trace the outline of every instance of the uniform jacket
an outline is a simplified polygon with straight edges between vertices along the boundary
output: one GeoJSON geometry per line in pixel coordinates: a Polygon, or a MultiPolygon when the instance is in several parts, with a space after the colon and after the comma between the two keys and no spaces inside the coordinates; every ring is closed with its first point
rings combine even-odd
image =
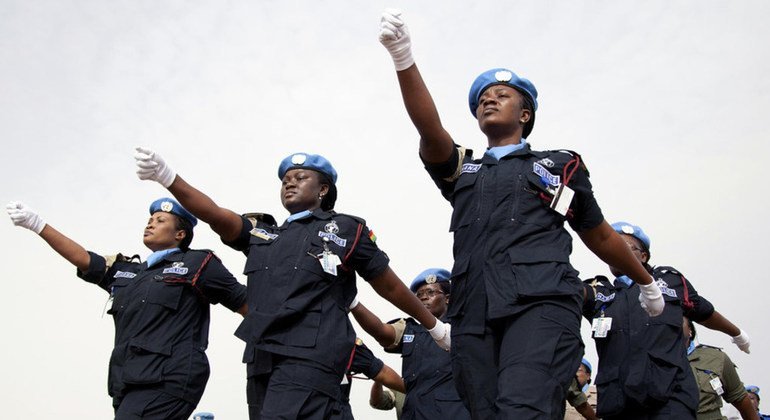
{"type": "Polygon", "coordinates": [[[125,393],[136,387],[148,387],[160,389],[170,394],[196,404],[202,396],[209,374],[209,367],[205,352],[208,345],[209,305],[220,303],[235,312],[245,303],[246,290],[210,251],[190,250],[170,254],[151,267],[120,255],[108,259],[90,252],[90,266],[86,272],[78,272],[78,276],[100,287],[110,293],[111,307],[107,312],[113,316],[115,327],[115,343],[110,361],[108,383],[109,394],[119,403],[125,393]]]}
{"type": "Polygon", "coordinates": [[[699,391],[698,420],[720,420],[724,418],[721,413],[722,399],[732,404],[739,401],[746,396],[747,392],[737,373],[735,366],[727,355],[718,348],[699,344],[688,357],[699,391]],[[722,390],[714,390],[711,381],[718,377],[722,390]]]}
{"type": "Polygon", "coordinates": [[[448,314],[457,333],[483,333],[485,319],[504,317],[517,312],[529,303],[554,297],[573,299],[571,306],[578,317],[581,288],[577,273],[568,263],[572,248],[571,236],[564,228],[565,220],[578,232],[598,226],[604,219],[592,192],[587,169],[577,153],[566,151],[534,151],[527,145],[523,148],[498,160],[486,154],[480,159],[474,159],[471,151],[458,146],[448,162],[436,165],[428,164],[426,168],[453,209],[450,230],[454,235],[454,265],[452,270],[453,300],[448,314]],[[568,215],[564,216],[549,207],[558,184],[566,183],[575,192],[568,215]]]}
{"type": "Polygon", "coordinates": [[[598,391],[598,413],[600,417],[620,414],[627,406],[627,401],[633,401],[640,406],[655,410],[665,405],[670,398],[679,400],[695,412],[698,404],[698,393],[686,354],[686,347],[682,330],[683,318],[685,314],[695,321],[701,321],[709,317],[714,310],[710,302],[699,295],[693,286],[677,271],[671,267],[655,267],[651,274],[660,287],[666,304],[661,315],[651,318],[639,305],[639,287],[634,282],[630,287],[618,281],[613,284],[606,277],[600,276],[585,281],[586,298],[584,306],[584,315],[590,321],[603,315],[612,318],[612,326],[605,338],[594,337],[599,358],[598,372],[595,383],[598,391]]]}

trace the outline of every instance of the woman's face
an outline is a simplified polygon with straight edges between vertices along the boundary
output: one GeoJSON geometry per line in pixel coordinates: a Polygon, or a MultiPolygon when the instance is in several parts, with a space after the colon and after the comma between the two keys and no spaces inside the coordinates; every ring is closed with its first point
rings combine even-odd
{"type": "Polygon", "coordinates": [[[523,97],[517,90],[509,86],[503,85],[493,85],[484,91],[479,99],[479,105],[476,111],[476,116],[480,127],[483,132],[486,132],[486,128],[495,125],[518,125],[522,126],[531,118],[531,111],[523,108],[523,97]]]}
{"type": "Polygon", "coordinates": [[[150,250],[155,251],[174,248],[178,246],[186,234],[184,230],[177,230],[177,217],[173,214],[161,211],[158,211],[151,215],[144,231],[143,242],[150,250]]]}
{"type": "Polygon", "coordinates": [[[281,196],[282,205],[292,214],[307,210],[313,210],[320,207],[322,201],[320,197],[328,193],[329,187],[326,183],[321,183],[321,175],[315,171],[301,168],[287,171],[282,179],[281,196]]]}
{"type": "Polygon", "coordinates": [[[435,317],[440,318],[447,312],[448,296],[445,295],[441,287],[438,283],[433,283],[431,284],[425,284],[419,288],[415,294],[416,296],[423,304],[435,317]]]}
{"type": "MultiPolygon", "coordinates": [[[[649,255],[644,251],[643,244],[633,236],[626,234],[620,234],[620,236],[632,252],[638,261],[643,264],[649,260],[649,255]]],[[[611,273],[617,277],[626,274],[619,272],[621,271],[611,266],[610,265],[610,269],[611,273]]]]}

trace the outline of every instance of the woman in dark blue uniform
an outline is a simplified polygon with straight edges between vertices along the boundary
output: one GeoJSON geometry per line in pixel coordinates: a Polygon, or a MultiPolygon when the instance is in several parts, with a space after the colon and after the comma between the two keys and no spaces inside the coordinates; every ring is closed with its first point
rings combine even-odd
{"type": "Polygon", "coordinates": [[[448,327],[424,308],[389,267],[389,258],[375,245],[375,238],[362,218],[333,212],[337,194],[336,172],[329,161],[318,155],[299,153],[288,156],[279,165],[278,176],[282,183],[280,200],[291,216],[279,227],[271,215],[249,214],[242,216],[223,208],[175,174],[160,156],[149,150],[138,148],[136,156],[139,178],[155,180],[167,188],[192,213],[211,226],[226,244],[247,254],[246,266],[249,314],[235,334],[247,342],[243,361],[247,364],[247,394],[251,418],[331,418],[341,399],[339,385],[345,372],[356,335],[348,318],[348,308],[356,294],[356,273],[369,282],[376,292],[431,329],[432,336],[448,349],[449,343],[448,327]]]}
{"type": "Polygon", "coordinates": [[[748,336],[716,311],[710,302],[698,294],[692,284],[674,268],[665,266],[652,267],[648,263],[650,255],[650,240],[640,227],[624,222],[612,224],[613,229],[618,232],[626,245],[651,274],[661,289],[666,304],[660,316],[652,318],[638,306],[640,288],[626,277],[623,270],[610,266],[610,271],[617,277],[612,283],[603,275],[584,281],[585,298],[584,315],[591,323],[599,360],[596,381],[598,396],[597,415],[604,419],[695,419],[699,400],[699,393],[687,357],[682,325],[683,315],[707,327],[731,335],[748,351],[748,336]]]}
{"type": "Polygon", "coordinates": [[[173,199],[161,198],[150,205],[150,217],[144,232],[144,243],[152,252],[145,263],[138,262],[138,256],[101,256],[87,250],[43,221],[41,217],[23,203],[13,202],[7,206],[7,212],[16,225],[29,229],[40,235],[55,251],[75,266],[79,277],[102,288],[110,294],[108,312],[113,316],[115,325],[115,344],[110,361],[108,383],[109,394],[113,399],[116,419],[187,419],[192,414],[204,391],[209,375],[209,366],[205,351],[208,345],[209,305],[220,303],[235,312],[246,314],[246,287],[238,282],[211,251],[189,249],[196,219],[173,199]]]}
{"type": "MultiPolygon", "coordinates": [[[[434,343],[426,329],[410,318],[400,319],[384,323],[360,303],[352,308],[351,312],[364,330],[374,337],[389,352],[402,354],[402,375],[407,390],[401,418],[407,420],[430,420],[442,418],[450,419],[470,419],[470,414],[463,404],[458,394],[452,377],[451,358],[449,354],[434,343]]],[[[412,281],[410,289],[432,314],[440,319],[445,320],[450,294],[450,273],[445,269],[431,268],[422,272],[412,281]]]]}
{"type": "Polygon", "coordinates": [[[437,110],[410,52],[410,34],[398,12],[386,11],[381,19],[380,41],[392,55],[405,107],[420,136],[419,154],[429,174],[453,208],[450,229],[454,234],[453,299],[448,311],[452,324],[452,363],[459,392],[474,418],[563,419],[565,394],[582,358],[583,347],[579,332],[582,293],[579,275],[569,262],[573,239],[563,225],[567,222],[589,249],[605,262],[621,267],[643,288],[643,304],[652,315],[659,314],[664,305],[660,290],[605,220],[594,197],[587,168],[579,154],[571,151],[534,151],[526,141],[533,128],[537,106],[537,91],[531,82],[504,68],[486,71],[477,77],[470,88],[468,104],[487,140],[488,149],[481,158],[474,158],[472,151],[456,144],[441,122],[437,110]]]}

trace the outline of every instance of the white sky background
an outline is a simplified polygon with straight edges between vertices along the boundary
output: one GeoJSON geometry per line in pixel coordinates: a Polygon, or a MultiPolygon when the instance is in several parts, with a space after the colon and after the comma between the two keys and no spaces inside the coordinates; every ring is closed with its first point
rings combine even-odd
{"type": "MultiPolygon", "coordinates": [[[[404,110],[390,57],[377,40],[379,15],[386,6],[402,7],[412,33],[415,57],[439,107],[444,124],[457,141],[480,152],[487,145],[467,107],[467,91],[474,77],[488,68],[505,66],[532,80],[540,92],[537,122],[530,141],[537,149],[569,148],[580,151],[588,165],[597,197],[609,221],[626,220],[642,225],[652,239],[652,263],[677,266],[725,315],[751,334],[752,355],[742,354],[722,335],[700,329],[702,342],[726,348],[744,380],[770,390],[768,355],[766,249],[768,202],[764,166],[768,153],[770,3],[763,1],[601,1],[549,2],[427,1],[409,3],[334,1],[6,1],[0,2],[0,133],[2,140],[0,201],[24,200],[54,226],[96,253],[148,253],[141,240],[149,202],[167,193],[158,184],[138,181],[134,173],[133,146],[144,145],[159,151],[176,171],[225,206],[240,212],[264,211],[284,220],[276,171],[280,159],[296,151],[320,152],[332,161],[339,173],[337,210],[365,217],[405,282],[428,266],[451,267],[450,208],[424,172],[417,155],[417,135],[404,110]]],[[[107,366],[113,339],[112,319],[100,316],[107,298],[103,291],[76,278],[74,269],[38,237],[7,222],[0,224],[3,260],[0,270],[3,285],[0,407],[7,418],[110,418],[113,412],[106,391],[107,366]]],[[[212,309],[209,356],[213,373],[199,408],[226,420],[247,418],[242,344],[232,334],[240,318],[220,306],[212,309]]],[[[195,248],[213,248],[240,280],[245,257],[221,244],[204,224],[196,228],[195,248]]],[[[395,414],[368,409],[369,382],[356,381],[351,400],[359,418],[391,419],[395,414]]],[[[577,240],[572,262],[583,276],[610,273],[577,240]]],[[[386,320],[401,315],[360,281],[360,299],[386,320]]],[[[363,335],[374,351],[399,371],[400,358],[384,354],[372,339],[363,335]]],[[[595,350],[584,321],[587,357],[595,363],[595,350]]]]}

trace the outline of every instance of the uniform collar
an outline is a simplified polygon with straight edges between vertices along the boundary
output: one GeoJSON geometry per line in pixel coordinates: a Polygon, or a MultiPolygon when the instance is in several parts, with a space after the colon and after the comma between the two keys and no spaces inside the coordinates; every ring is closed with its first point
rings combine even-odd
{"type": "Polygon", "coordinates": [[[517,151],[527,148],[528,150],[528,144],[525,139],[522,138],[518,144],[510,144],[502,146],[491,147],[486,150],[485,154],[494,157],[497,161],[504,157],[517,151]]]}
{"type": "Polygon", "coordinates": [[[149,268],[161,261],[166,259],[172,260],[172,258],[176,259],[178,257],[174,254],[178,252],[178,253],[181,258],[181,253],[179,248],[173,248],[169,249],[156,251],[149,255],[146,259],[147,267],[149,268]]]}
{"type": "Polygon", "coordinates": [[[293,214],[286,219],[285,226],[295,221],[311,218],[314,218],[323,220],[332,219],[332,212],[322,210],[320,207],[312,211],[306,210],[293,214]]]}
{"type": "Polygon", "coordinates": [[[615,287],[625,286],[627,288],[632,286],[633,282],[630,278],[624,275],[623,276],[617,277],[614,282],[615,287]]]}

